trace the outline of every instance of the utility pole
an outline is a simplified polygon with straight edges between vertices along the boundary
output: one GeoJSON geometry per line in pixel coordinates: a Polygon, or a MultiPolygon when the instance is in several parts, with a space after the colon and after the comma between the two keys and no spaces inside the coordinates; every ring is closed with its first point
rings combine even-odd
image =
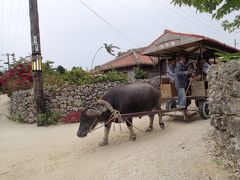
{"type": "Polygon", "coordinates": [[[6,53],[8,54],[2,54],[2,56],[7,56],[7,62],[4,62],[4,64],[8,65],[8,70],[9,70],[11,65],[10,62],[10,56],[12,56],[13,63],[14,62],[16,62],[15,53],[9,54],[11,53],[6,53]]]}
{"type": "MultiPolygon", "coordinates": [[[[2,64],[1,66],[0,64],[0,68],[3,68],[2,64]]],[[[0,60],[0,62],[3,61],[5,60],[0,60]]]]}
{"type": "Polygon", "coordinates": [[[16,61],[15,53],[13,53],[11,54],[13,62],[17,62],[16,61]]]}
{"type": "Polygon", "coordinates": [[[4,64],[8,65],[8,71],[10,68],[10,57],[9,59],[10,55],[9,53],[6,54],[2,54],[2,56],[7,56],[7,62],[4,62],[4,64]]]}
{"type": "Polygon", "coordinates": [[[45,113],[45,104],[43,90],[42,68],[42,58],[41,54],[40,37],[39,23],[38,10],[37,0],[29,0],[29,10],[30,20],[31,34],[32,54],[31,56],[32,60],[32,68],[33,82],[34,100],[36,105],[37,125],[39,126],[43,125],[39,118],[39,114],[45,113]]]}
{"type": "Polygon", "coordinates": [[[234,39],[234,47],[237,48],[237,46],[239,43],[238,44],[236,39],[234,39]]]}

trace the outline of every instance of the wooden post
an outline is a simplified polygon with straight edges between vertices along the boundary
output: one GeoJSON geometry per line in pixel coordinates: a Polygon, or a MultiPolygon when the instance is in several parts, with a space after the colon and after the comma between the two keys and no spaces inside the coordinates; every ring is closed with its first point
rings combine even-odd
{"type": "Polygon", "coordinates": [[[203,44],[201,42],[200,47],[200,60],[204,59],[203,58],[203,44]]]}
{"type": "Polygon", "coordinates": [[[8,65],[8,71],[10,68],[10,57],[9,59],[10,54],[8,53],[6,54],[2,54],[3,56],[7,56],[7,62],[3,63],[7,65],[8,65]]]}
{"type": "Polygon", "coordinates": [[[239,43],[238,44],[236,39],[234,39],[234,47],[237,48],[237,46],[239,43]]]}
{"type": "Polygon", "coordinates": [[[13,53],[11,54],[13,62],[15,63],[16,61],[15,53],[13,53]]]}
{"type": "MultiPolygon", "coordinates": [[[[29,0],[29,10],[30,20],[31,34],[32,54],[32,67],[33,83],[34,99],[36,107],[36,111],[37,119],[39,114],[45,113],[45,104],[43,90],[42,68],[42,58],[41,54],[40,37],[39,24],[38,9],[37,0],[29,0]]],[[[38,118],[37,121],[37,125],[43,125],[39,120],[38,118]]]]}
{"type": "MultiPolygon", "coordinates": [[[[161,81],[162,83],[161,76],[162,78],[161,74],[162,76],[161,67],[161,59],[158,55],[159,68],[159,75],[160,81],[160,85],[162,84],[161,81]]],[[[159,88],[160,88],[160,87],[159,86],[159,88]]]]}

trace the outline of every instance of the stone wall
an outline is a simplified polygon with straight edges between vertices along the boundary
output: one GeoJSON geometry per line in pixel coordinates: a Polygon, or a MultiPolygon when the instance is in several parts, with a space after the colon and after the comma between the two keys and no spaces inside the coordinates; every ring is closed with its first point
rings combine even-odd
{"type": "Polygon", "coordinates": [[[209,84],[209,108],[211,112],[211,125],[215,128],[214,132],[214,136],[216,143],[226,151],[228,156],[234,163],[239,169],[240,165],[240,61],[231,61],[226,63],[221,63],[212,67],[211,68],[208,76],[209,84]]]}
{"type": "MultiPolygon", "coordinates": [[[[89,105],[93,102],[100,98],[108,91],[113,87],[123,84],[138,82],[146,82],[151,84],[158,89],[160,82],[158,77],[153,79],[140,80],[136,80],[129,82],[106,82],[102,83],[85,85],[81,86],[71,86],[59,88],[48,88],[44,90],[45,97],[45,101],[47,108],[48,112],[56,113],[60,114],[61,118],[64,118],[67,114],[80,111],[84,107],[89,105]]],[[[33,100],[33,95],[32,90],[22,91],[14,92],[12,96],[11,95],[11,100],[10,111],[13,118],[21,118],[24,122],[31,123],[36,122],[36,111],[35,106],[33,100]]]]}

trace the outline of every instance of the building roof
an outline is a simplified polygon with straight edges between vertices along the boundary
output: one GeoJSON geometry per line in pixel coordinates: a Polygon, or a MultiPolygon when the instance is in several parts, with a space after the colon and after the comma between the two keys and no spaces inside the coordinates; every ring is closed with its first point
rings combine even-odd
{"type": "Polygon", "coordinates": [[[120,56],[115,58],[115,59],[108,62],[100,66],[100,70],[104,70],[117,69],[134,66],[141,65],[152,65],[152,66],[157,64],[157,58],[146,56],[141,54],[144,50],[146,48],[138,48],[140,49],[135,49],[131,50],[128,52],[120,56]]]}
{"type": "Polygon", "coordinates": [[[239,50],[230,46],[213,39],[200,35],[193,34],[189,34],[174,32],[169,30],[165,30],[163,34],[148,46],[143,53],[144,55],[157,56],[168,55],[181,52],[195,53],[199,53],[200,47],[202,44],[205,49],[205,51],[209,51],[229,53],[239,52],[239,50]]]}

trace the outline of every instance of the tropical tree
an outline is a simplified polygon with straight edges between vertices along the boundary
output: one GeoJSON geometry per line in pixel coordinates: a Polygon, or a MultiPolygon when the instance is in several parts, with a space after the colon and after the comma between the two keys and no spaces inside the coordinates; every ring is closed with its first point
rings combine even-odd
{"type": "Polygon", "coordinates": [[[91,63],[91,69],[92,71],[94,61],[96,57],[96,56],[100,50],[104,48],[107,52],[108,53],[113,56],[115,56],[115,50],[117,49],[121,49],[119,47],[112,44],[108,44],[104,43],[103,46],[99,47],[95,54],[94,55],[94,56],[91,63]]]}
{"type": "Polygon", "coordinates": [[[199,12],[203,13],[204,12],[211,14],[212,14],[212,17],[218,20],[222,20],[222,25],[224,29],[225,30],[229,30],[227,31],[231,32],[235,31],[240,28],[240,12],[239,14],[240,6],[240,0],[172,0],[172,2],[175,6],[177,5],[181,7],[183,5],[196,8],[199,12]],[[229,15],[230,15],[234,17],[235,18],[231,21],[225,17],[229,15]]]}
{"type": "Polygon", "coordinates": [[[104,42],[104,47],[109,54],[113,56],[115,56],[115,49],[121,49],[117,46],[112,45],[114,44],[109,44],[109,45],[105,43],[104,42]]]}
{"type": "Polygon", "coordinates": [[[63,74],[67,71],[66,70],[63,66],[59,65],[56,69],[57,72],[61,74],[63,74]]]}

